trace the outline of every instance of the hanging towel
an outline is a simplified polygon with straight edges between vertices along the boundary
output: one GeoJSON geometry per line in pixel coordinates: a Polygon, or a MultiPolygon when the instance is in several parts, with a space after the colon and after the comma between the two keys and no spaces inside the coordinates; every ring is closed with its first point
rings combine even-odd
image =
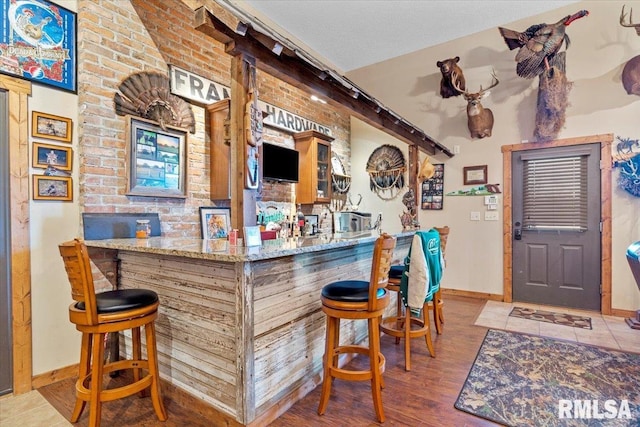
{"type": "Polygon", "coordinates": [[[424,302],[432,300],[433,296],[439,289],[440,283],[444,269],[444,261],[440,245],[440,236],[437,230],[433,229],[427,231],[419,231],[414,235],[408,256],[405,259],[405,268],[400,285],[400,290],[405,303],[409,308],[418,310],[423,307],[424,302]]]}

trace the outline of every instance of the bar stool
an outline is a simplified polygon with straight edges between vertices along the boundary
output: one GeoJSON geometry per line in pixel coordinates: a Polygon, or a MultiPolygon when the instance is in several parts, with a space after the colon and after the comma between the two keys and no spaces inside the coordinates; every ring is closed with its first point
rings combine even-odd
{"type": "MultiPolygon", "coordinates": [[[[444,324],[444,314],[443,310],[444,304],[441,293],[439,288],[434,297],[433,303],[429,305],[429,308],[434,311],[434,322],[436,325],[436,330],[438,334],[442,334],[442,324],[444,324]]],[[[448,237],[450,230],[450,226],[446,226],[442,227],[432,227],[439,232],[440,238],[440,244],[442,255],[446,266],[446,256],[445,251],[448,237]]]]}
{"type": "Polygon", "coordinates": [[[408,300],[408,282],[407,277],[403,277],[410,266],[409,260],[414,259],[412,252],[420,259],[424,256],[424,267],[428,270],[432,268],[441,268],[441,247],[439,235],[433,228],[430,232],[420,231],[415,234],[409,255],[405,260],[405,265],[393,265],[390,270],[388,290],[397,292],[397,304],[396,315],[382,319],[380,329],[386,334],[394,337],[397,345],[400,339],[404,337],[405,363],[405,371],[411,371],[410,349],[411,345],[411,338],[425,337],[426,345],[431,357],[436,357],[432,342],[429,315],[430,305],[434,310],[434,319],[436,323],[439,316],[438,310],[440,306],[436,303],[439,290],[439,278],[430,271],[425,272],[425,283],[429,283],[429,288],[416,291],[423,302],[419,314],[414,314],[410,308],[405,306],[408,300]],[[426,248],[425,245],[434,243],[439,250],[434,252],[432,248],[426,248]],[[434,254],[431,257],[427,255],[427,251],[434,254]],[[433,264],[437,262],[437,265],[430,265],[429,262],[433,264]],[[418,243],[420,247],[413,247],[418,243]]]}
{"type": "Polygon", "coordinates": [[[375,411],[378,422],[384,422],[385,418],[382,405],[381,390],[384,386],[382,377],[385,367],[385,359],[380,350],[380,337],[379,322],[384,310],[389,305],[389,294],[386,289],[390,265],[397,238],[383,233],[376,241],[374,247],[370,281],[356,280],[337,281],[324,286],[321,293],[322,309],[326,316],[326,342],[324,358],[324,375],[318,413],[320,415],[324,414],[328,405],[333,378],[354,381],[363,381],[370,380],[375,411]],[[353,345],[340,345],[340,319],[367,319],[369,346],[353,345]],[[338,364],[339,354],[365,354],[369,359],[369,370],[352,370],[340,368],[338,364]]]}
{"type": "Polygon", "coordinates": [[[72,424],[78,421],[88,401],[90,405],[89,426],[100,426],[102,402],[123,398],[150,388],[151,399],[157,418],[162,422],[168,418],[161,399],[154,322],[156,318],[159,302],[157,294],[153,291],[141,289],[115,290],[96,294],[86,244],[76,239],[59,245],[59,250],[64,262],[71,288],[74,301],[69,307],[69,319],[82,334],[82,339],[79,368],[79,377],[76,383],[76,401],[71,418],[72,424]],[[132,359],[104,363],[104,341],[106,333],[117,333],[128,329],[132,329],[132,359]],[[103,389],[103,377],[106,373],[128,369],[133,369],[133,383],[116,388],[103,389]],[[142,359],[140,329],[143,325],[145,330],[147,353],[147,359],[142,359]],[[148,370],[147,374],[141,377],[142,369],[148,370]]]}

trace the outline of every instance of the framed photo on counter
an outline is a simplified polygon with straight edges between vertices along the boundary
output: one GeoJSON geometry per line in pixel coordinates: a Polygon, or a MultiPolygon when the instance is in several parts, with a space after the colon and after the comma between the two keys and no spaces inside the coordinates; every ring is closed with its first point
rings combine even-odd
{"type": "Polygon", "coordinates": [[[212,239],[228,238],[228,236],[230,229],[230,208],[206,207],[200,207],[201,234],[203,239],[207,240],[212,239]]]}

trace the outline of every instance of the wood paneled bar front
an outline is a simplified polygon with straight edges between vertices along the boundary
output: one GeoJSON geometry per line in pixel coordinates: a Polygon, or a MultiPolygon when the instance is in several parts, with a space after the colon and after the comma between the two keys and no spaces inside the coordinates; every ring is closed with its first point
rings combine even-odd
{"type": "MultiPolygon", "coordinates": [[[[258,247],[231,247],[227,241],[180,238],[119,239],[86,241],[95,268],[94,274],[112,278],[117,268],[117,286],[122,289],[143,288],[155,290],[160,298],[159,315],[156,324],[161,377],[178,388],[202,400],[215,409],[234,418],[241,425],[263,425],[274,419],[321,382],[322,362],[325,334],[325,319],[321,310],[320,293],[322,287],[335,280],[354,279],[369,280],[373,248],[377,233],[269,240],[258,247]]],[[[341,326],[342,339],[357,342],[366,340],[367,322],[345,322],[341,326]]],[[[398,263],[407,255],[413,232],[398,233],[394,258],[398,263]]],[[[130,350],[130,337],[123,336],[120,352],[130,350]]]]}

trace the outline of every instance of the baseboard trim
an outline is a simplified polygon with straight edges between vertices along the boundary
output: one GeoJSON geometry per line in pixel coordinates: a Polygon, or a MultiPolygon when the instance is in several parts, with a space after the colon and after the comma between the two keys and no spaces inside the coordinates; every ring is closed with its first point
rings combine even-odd
{"type": "Polygon", "coordinates": [[[441,288],[441,293],[444,295],[449,295],[466,297],[478,299],[483,299],[497,301],[503,301],[503,295],[499,294],[494,294],[463,290],[453,289],[441,288]]]}
{"type": "Polygon", "coordinates": [[[75,364],[71,365],[34,376],[32,378],[31,384],[33,389],[37,389],[41,387],[49,385],[57,382],[63,380],[77,376],[79,371],[79,364],[75,364]]]}

